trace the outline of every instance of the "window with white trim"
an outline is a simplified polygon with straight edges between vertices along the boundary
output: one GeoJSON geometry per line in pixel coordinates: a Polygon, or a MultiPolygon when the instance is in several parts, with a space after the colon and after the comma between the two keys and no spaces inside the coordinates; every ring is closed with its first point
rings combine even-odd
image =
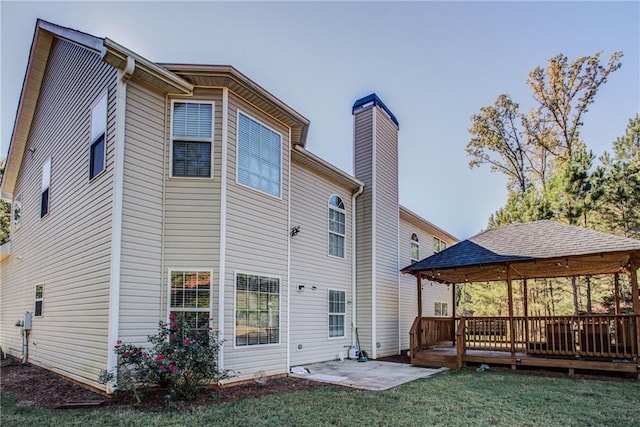
{"type": "Polygon", "coordinates": [[[171,143],[171,177],[212,178],[213,117],[214,103],[210,102],[194,102],[172,101],[171,143]]]}
{"type": "Polygon", "coordinates": [[[448,303],[446,302],[442,302],[436,301],[434,304],[434,308],[435,316],[448,316],[448,303]]]}
{"type": "Polygon", "coordinates": [[[238,117],[237,144],[237,182],[276,197],[280,197],[281,193],[281,135],[246,115],[239,112],[238,117]]]}
{"type": "Polygon", "coordinates": [[[208,330],[210,313],[210,301],[212,282],[212,271],[183,270],[169,270],[170,281],[169,300],[169,314],[174,314],[192,328],[203,331],[208,330]]]}
{"type": "Polygon", "coordinates": [[[236,305],[235,346],[248,346],[272,344],[278,344],[280,332],[279,327],[280,285],[278,278],[246,274],[236,274],[236,305]]]}
{"type": "Polygon", "coordinates": [[[436,253],[446,249],[447,246],[445,242],[440,239],[436,237],[434,237],[433,240],[433,245],[434,253],[436,253]]]}
{"type": "Polygon", "coordinates": [[[12,232],[17,231],[20,227],[21,218],[22,198],[21,194],[19,194],[14,197],[12,204],[11,227],[12,232]]]}
{"type": "Polygon", "coordinates": [[[333,290],[329,290],[328,312],[329,318],[329,338],[336,338],[345,336],[346,297],[345,291],[333,290]]]}
{"type": "Polygon", "coordinates": [[[411,255],[411,264],[415,263],[419,261],[419,241],[418,237],[416,233],[411,234],[411,249],[410,247],[411,255]]]}
{"type": "Polygon", "coordinates": [[[91,130],[90,139],[89,162],[89,179],[92,179],[104,171],[106,166],[106,135],[107,113],[107,93],[104,93],[91,109],[91,130]]]}
{"type": "Polygon", "coordinates": [[[334,195],[329,198],[328,219],[328,229],[329,239],[328,243],[329,249],[329,255],[341,258],[344,258],[345,247],[345,235],[346,231],[345,222],[345,206],[341,198],[335,195],[334,195]]]}
{"type": "Polygon", "coordinates": [[[43,299],[44,285],[45,284],[41,283],[35,286],[34,312],[34,316],[38,316],[38,317],[42,316],[43,310],[43,299]]]}
{"type": "Polygon", "coordinates": [[[49,213],[50,199],[50,192],[51,170],[51,157],[43,164],[42,171],[42,175],[41,198],[41,207],[40,214],[41,218],[45,216],[49,213]]]}

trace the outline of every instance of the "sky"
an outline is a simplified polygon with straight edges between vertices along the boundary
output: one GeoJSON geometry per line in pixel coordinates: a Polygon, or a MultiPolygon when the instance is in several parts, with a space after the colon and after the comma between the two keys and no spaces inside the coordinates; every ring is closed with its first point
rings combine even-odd
{"type": "Polygon", "coordinates": [[[525,112],[535,105],[525,81],[530,71],[559,53],[569,56],[569,61],[601,51],[605,60],[613,51],[623,51],[622,68],[611,75],[584,118],[582,138],[597,157],[612,147],[612,142],[624,133],[628,120],[640,111],[640,2],[532,2],[510,1],[491,2],[427,1],[399,2],[293,2],[217,2],[13,2],[0,0],[0,89],[1,101],[0,158],[7,154],[34,29],[36,18],[111,39],[153,62],[219,64],[233,66],[311,121],[306,148],[348,173],[353,173],[353,122],[351,108],[355,100],[375,92],[399,120],[400,204],[462,240],[487,228],[488,217],[507,202],[506,179],[485,167],[469,169],[465,148],[470,138],[471,116],[492,103],[502,92],[510,95],[525,112]]]}

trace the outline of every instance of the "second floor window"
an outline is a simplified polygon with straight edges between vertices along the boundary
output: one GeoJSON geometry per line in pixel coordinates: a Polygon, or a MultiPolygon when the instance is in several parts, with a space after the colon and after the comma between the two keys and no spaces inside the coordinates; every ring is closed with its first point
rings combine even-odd
{"type": "Polygon", "coordinates": [[[89,179],[93,178],[105,170],[106,164],[106,134],[107,112],[107,95],[105,92],[102,96],[92,108],[91,113],[91,126],[89,162],[89,179]]]}
{"type": "Polygon", "coordinates": [[[41,209],[40,214],[41,218],[45,216],[49,213],[50,191],[51,169],[51,157],[43,164],[42,171],[42,175],[41,198],[41,209]]]}
{"type": "Polygon", "coordinates": [[[171,177],[206,178],[212,178],[213,103],[180,102],[174,101],[172,107],[171,153],[172,157],[171,172],[171,177]]]}
{"type": "Polygon", "coordinates": [[[255,120],[244,114],[238,112],[237,149],[237,182],[278,198],[281,194],[281,136],[277,133],[255,120]]]}
{"type": "Polygon", "coordinates": [[[433,238],[434,248],[434,253],[436,253],[446,249],[447,246],[445,242],[436,237],[433,238]]]}
{"type": "Polygon", "coordinates": [[[345,235],[346,231],[345,226],[345,206],[341,198],[335,195],[329,199],[328,221],[329,243],[328,241],[329,251],[329,255],[341,258],[344,258],[345,235]]]}
{"type": "Polygon", "coordinates": [[[411,236],[411,264],[415,263],[419,261],[419,242],[418,237],[414,232],[411,236]]]}

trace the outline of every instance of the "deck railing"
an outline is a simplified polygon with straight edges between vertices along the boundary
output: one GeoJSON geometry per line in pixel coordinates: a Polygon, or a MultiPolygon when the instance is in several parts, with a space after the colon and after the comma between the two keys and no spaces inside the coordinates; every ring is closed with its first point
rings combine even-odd
{"type": "Polygon", "coordinates": [[[454,341],[454,323],[452,318],[440,317],[424,317],[420,318],[416,317],[410,330],[410,349],[412,357],[423,348],[427,348],[443,342],[450,342],[454,341]]]}
{"type": "MultiPolygon", "coordinates": [[[[617,358],[630,358],[638,355],[637,340],[637,315],[583,315],[581,316],[553,316],[507,317],[474,317],[465,319],[465,337],[466,349],[471,350],[514,352],[560,356],[579,356],[617,358]]],[[[458,324],[462,319],[455,319],[458,324]]]]}

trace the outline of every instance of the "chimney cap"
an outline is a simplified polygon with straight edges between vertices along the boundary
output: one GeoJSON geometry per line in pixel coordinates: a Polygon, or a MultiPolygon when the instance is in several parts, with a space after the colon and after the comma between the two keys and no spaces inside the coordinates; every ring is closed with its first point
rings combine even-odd
{"type": "Polygon", "coordinates": [[[370,106],[368,105],[379,106],[383,111],[387,113],[389,117],[395,124],[399,129],[399,123],[396,117],[375,93],[369,95],[359,99],[355,102],[352,108],[352,114],[355,114],[357,110],[370,106]]]}

